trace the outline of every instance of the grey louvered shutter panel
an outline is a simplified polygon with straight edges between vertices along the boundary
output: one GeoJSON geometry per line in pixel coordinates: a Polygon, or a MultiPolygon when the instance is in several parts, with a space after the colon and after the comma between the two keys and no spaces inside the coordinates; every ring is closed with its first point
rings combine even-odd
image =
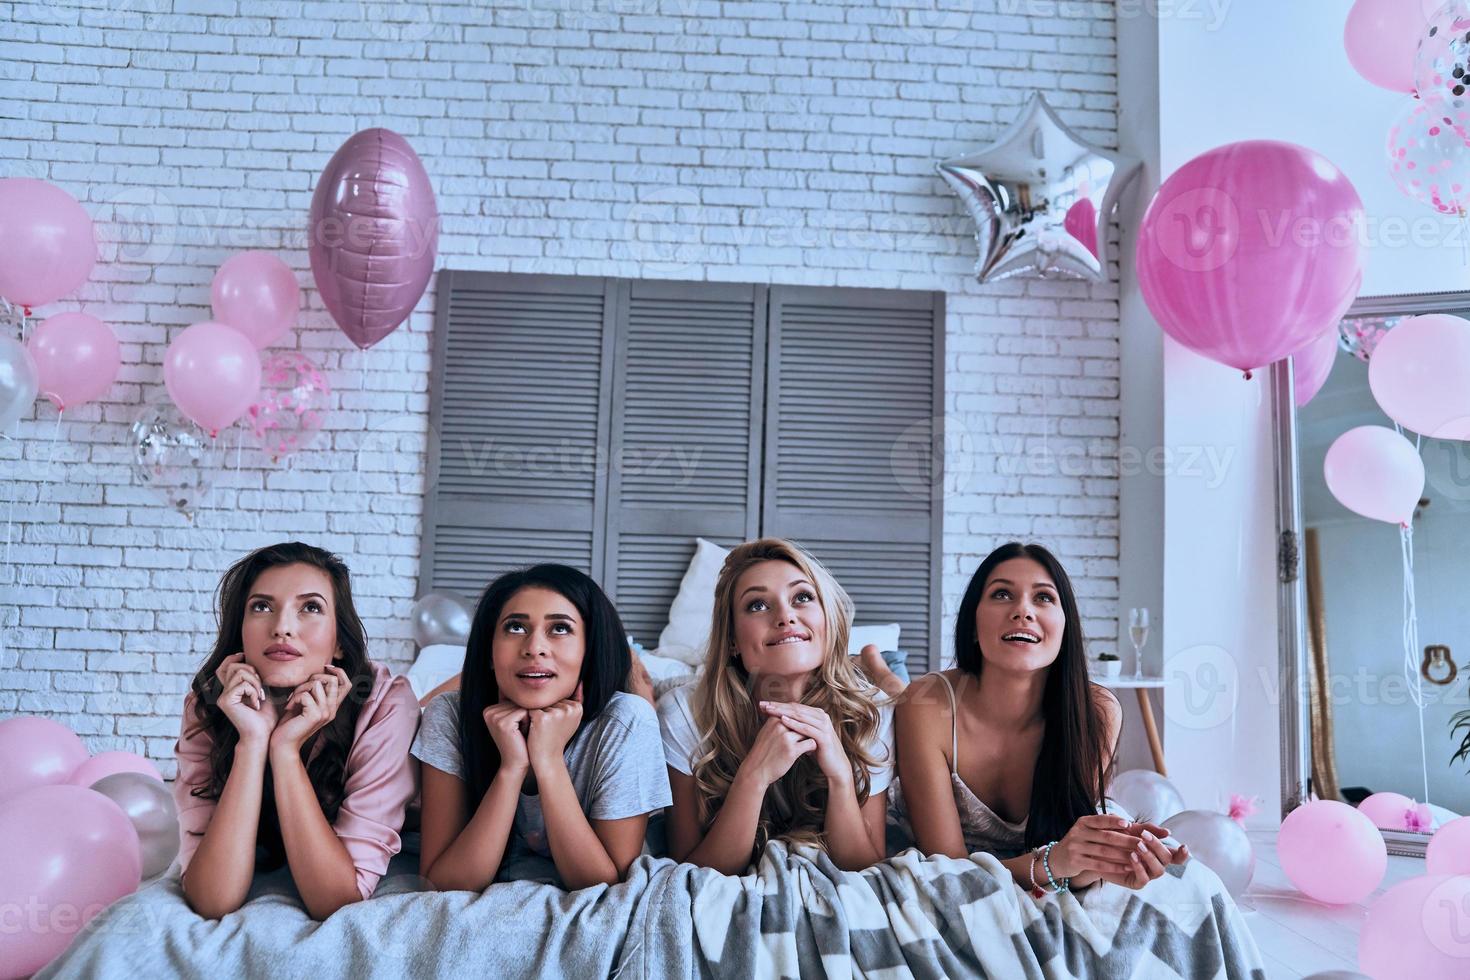
{"type": "Polygon", "coordinates": [[[628,632],[651,649],[656,644],[699,536],[728,547],[757,534],[759,527],[761,421],[764,409],[766,288],[752,284],[640,281],[618,283],[618,331],[611,443],[612,478],[610,482],[604,586],[615,600],[628,632]]]}
{"type": "Polygon", "coordinates": [[[473,597],[502,572],[541,561],[562,562],[594,575],[603,560],[600,532],[606,513],[606,469],[600,465],[609,416],[613,286],[604,279],[450,271],[440,272],[431,401],[433,480],[427,491],[420,590],[448,589],[473,597]]]}
{"type": "Polygon", "coordinates": [[[941,293],[772,286],[771,291],[762,533],[795,539],[824,563],[853,597],[858,625],[898,622],[902,629],[900,643],[916,667],[938,667],[940,648],[942,513],[942,450],[943,390],[944,307],[941,293]]]}

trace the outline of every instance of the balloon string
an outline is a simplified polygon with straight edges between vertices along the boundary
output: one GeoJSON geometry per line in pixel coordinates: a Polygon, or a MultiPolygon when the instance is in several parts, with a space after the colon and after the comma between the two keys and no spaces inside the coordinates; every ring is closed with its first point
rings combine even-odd
{"type": "MultiPolygon", "coordinates": [[[[56,421],[50,441],[46,469],[42,479],[42,487],[49,485],[51,478],[59,432],[65,410],[58,410],[56,421]]],[[[41,496],[38,492],[38,503],[41,496]]]]}
{"type": "MultiPolygon", "coordinates": [[[[23,445],[19,445],[15,476],[10,482],[10,488],[8,497],[5,539],[5,580],[12,579],[13,565],[11,559],[11,552],[14,508],[19,495],[20,473],[22,466],[24,449],[23,445]]],[[[4,433],[3,438],[8,442],[16,442],[10,435],[4,433]]],[[[19,431],[19,419],[15,424],[17,435],[19,431]]]]}
{"type": "Polygon", "coordinates": [[[1413,530],[1411,525],[1400,529],[1401,555],[1404,583],[1403,609],[1404,615],[1403,637],[1404,647],[1403,671],[1409,684],[1410,696],[1416,707],[1418,720],[1424,800],[1427,805],[1430,801],[1427,756],[1427,740],[1425,730],[1425,702],[1422,677],[1418,668],[1416,653],[1419,648],[1419,641],[1414,576],[1413,530]]]}
{"type": "MultiPolygon", "coordinates": [[[[362,458],[367,436],[367,425],[366,410],[364,410],[364,427],[359,438],[355,455],[354,470],[356,489],[356,493],[360,495],[364,493],[362,470],[362,458]]],[[[366,367],[366,349],[359,348],[357,356],[359,385],[358,391],[360,401],[364,401],[365,393],[366,367]]]]}

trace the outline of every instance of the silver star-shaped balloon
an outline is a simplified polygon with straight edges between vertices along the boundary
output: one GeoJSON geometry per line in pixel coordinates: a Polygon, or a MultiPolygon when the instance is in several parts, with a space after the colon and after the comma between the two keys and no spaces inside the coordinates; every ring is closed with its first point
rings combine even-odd
{"type": "Polygon", "coordinates": [[[1107,225],[1124,190],[1140,170],[1141,160],[1087,144],[1062,122],[1040,92],[1036,92],[1022,115],[999,142],[978,152],[938,163],[939,172],[965,203],[976,224],[976,240],[980,248],[975,277],[982,283],[1016,277],[1104,280],[1109,263],[1107,225]]]}

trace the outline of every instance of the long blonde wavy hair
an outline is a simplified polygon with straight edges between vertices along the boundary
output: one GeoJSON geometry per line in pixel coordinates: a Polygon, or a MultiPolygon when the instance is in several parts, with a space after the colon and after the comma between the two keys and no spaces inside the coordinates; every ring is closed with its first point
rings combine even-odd
{"type": "MultiPolygon", "coordinates": [[[[734,625],[737,581],[748,568],[763,561],[780,560],[795,566],[813,586],[827,625],[823,660],[800,700],[827,713],[852,766],[859,805],[869,797],[869,767],[881,762],[867,750],[879,727],[880,715],[875,700],[878,690],[864,679],[847,654],[852,618],[852,600],[820,562],[787,540],[768,538],[740,544],[727,555],[716,585],[713,618],[703,672],[693,696],[694,719],[706,750],[692,768],[699,801],[700,826],[709,827],[765,720],[758,712],[752,681],[736,651],[734,625]]],[[[753,852],[754,859],[772,838],[826,847],[823,831],[827,784],[811,752],[799,758],[787,773],[767,790],[761,809],[753,852]]]]}

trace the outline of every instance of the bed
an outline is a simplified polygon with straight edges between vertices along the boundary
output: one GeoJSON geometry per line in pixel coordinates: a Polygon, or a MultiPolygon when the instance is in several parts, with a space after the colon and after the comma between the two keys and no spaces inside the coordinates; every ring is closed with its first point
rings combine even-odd
{"type": "Polygon", "coordinates": [[[1236,907],[1213,872],[1195,860],[1137,891],[1104,884],[1082,892],[1032,898],[990,855],[926,859],[911,848],[863,872],[843,872],[819,852],[770,844],[754,872],[736,878],[651,855],[637,859],[624,883],[569,892],[530,882],[495,884],[483,893],[430,891],[415,873],[417,856],[407,850],[395,859],[374,897],[316,923],[307,916],[284,870],[259,877],[243,909],[216,921],[202,919],[186,907],[176,875],[167,875],[101,913],[38,978],[85,977],[124,980],[184,975],[336,978],[453,976],[619,978],[875,976],[879,977],[1110,978],[1265,978],[1261,957],[1236,907]]]}

